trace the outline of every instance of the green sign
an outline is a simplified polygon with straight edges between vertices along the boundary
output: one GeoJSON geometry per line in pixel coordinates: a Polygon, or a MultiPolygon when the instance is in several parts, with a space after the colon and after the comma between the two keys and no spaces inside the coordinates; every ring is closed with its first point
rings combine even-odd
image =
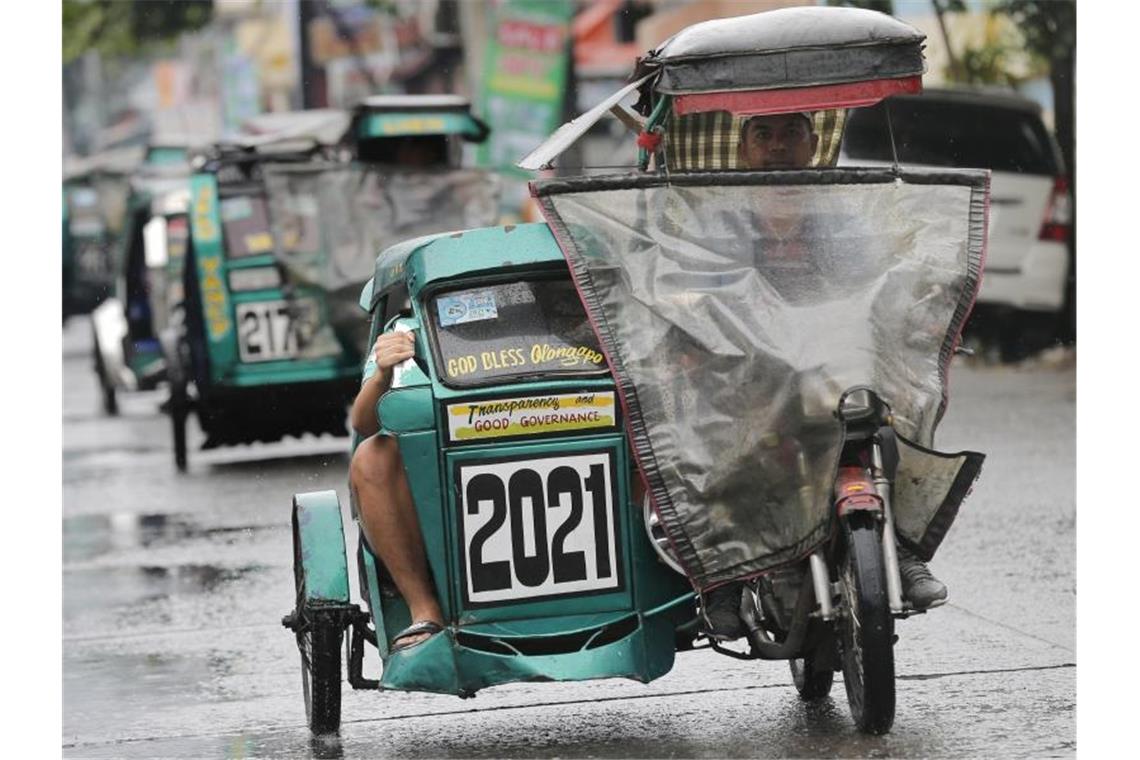
{"type": "Polygon", "coordinates": [[[504,169],[524,177],[531,174],[513,167],[517,161],[536,147],[561,124],[570,54],[570,23],[573,13],[572,0],[506,0],[492,12],[489,27],[492,33],[485,52],[481,115],[491,125],[491,135],[477,152],[480,164],[504,169]]]}
{"type": "Polygon", "coordinates": [[[476,139],[483,131],[470,115],[464,113],[426,112],[406,112],[378,114],[370,116],[363,120],[360,126],[360,137],[392,137],[410,135],[426,135],[459,134],[476,139]]]}

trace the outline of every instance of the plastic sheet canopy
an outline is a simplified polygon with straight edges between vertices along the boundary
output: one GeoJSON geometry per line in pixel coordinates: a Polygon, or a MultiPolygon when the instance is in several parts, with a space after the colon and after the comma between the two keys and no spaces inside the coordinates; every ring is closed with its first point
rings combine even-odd
{"type": "Polygon", "coordinates": [[[925,557],[932,555],[981,465],[979,453],[940,454],[929,449],[946,403],[946,369],[978,288],[984,247],[989,173],[969,170],[933,173],[864,169],[607,177],[537,181],[532,187],[561,246],[622,393],[633,447],[669,540],[693,583],[702,589],[799,559],[827,538],[832,527],[831,494],[843,433],[834,413],[841,392],[855,384],[873,387],[893,408],[897,433],[905,437],[894,502],[901,539],[925,557]]]}
{"type": "Polygon", "coordinates": [[[359,312],[359,291],[372,275],[378,253],[396,242],[427,234],[490,225],[497,220],[499,184],[495,176],[479,170],[399,171],[356,165],[281,165],[265,165],[264,174],[276,254],[290,285],[317,288],[325,293],[328,322],[342,344],[363,355],[367,349],[368,325],[359,312]]]}

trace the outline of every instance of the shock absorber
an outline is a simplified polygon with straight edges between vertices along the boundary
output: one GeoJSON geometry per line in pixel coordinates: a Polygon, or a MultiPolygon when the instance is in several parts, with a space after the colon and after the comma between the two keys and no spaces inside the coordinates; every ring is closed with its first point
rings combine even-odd
{"type": "Polygon", "coordinates": [[[890,497],[891,493],[891,484],[884,471],[882,453],[879,441],[875,438],[872,445],[872,475],[876,491],[882,502],[883,515],[882,546],[886,576],[888,601],[891,612],[897,614],[903,612],[903,605],[901,589],[901,579],[899,570],[892,510],[890,497]]]}

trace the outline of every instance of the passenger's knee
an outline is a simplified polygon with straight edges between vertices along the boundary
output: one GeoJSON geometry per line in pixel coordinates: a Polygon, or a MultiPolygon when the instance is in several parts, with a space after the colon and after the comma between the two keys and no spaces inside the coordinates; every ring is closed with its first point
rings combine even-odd
{"type": "Polygon", "coordinates": [[[357,488],[364,484],[373,485],[390,484],[392,480],[399,472],[401,463],[395,440],[387,436],[373,436],[360,443],[353,455],[350,465],[350,480],[357,488]]]}

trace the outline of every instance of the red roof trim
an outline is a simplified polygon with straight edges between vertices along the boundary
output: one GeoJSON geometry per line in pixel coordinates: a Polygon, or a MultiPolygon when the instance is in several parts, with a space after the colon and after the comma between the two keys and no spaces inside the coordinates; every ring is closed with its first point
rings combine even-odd
{"type": "Polygon", "coordinates": [[[711,111],[728,111],[734,114],[765,114],[838,108],[846,108],[870,106],[891,95],[922,92],[921,75],[906,78],[772,90],[729,91],[675,95],[673,99],[673,111],[678,115],[711,111]]]}

